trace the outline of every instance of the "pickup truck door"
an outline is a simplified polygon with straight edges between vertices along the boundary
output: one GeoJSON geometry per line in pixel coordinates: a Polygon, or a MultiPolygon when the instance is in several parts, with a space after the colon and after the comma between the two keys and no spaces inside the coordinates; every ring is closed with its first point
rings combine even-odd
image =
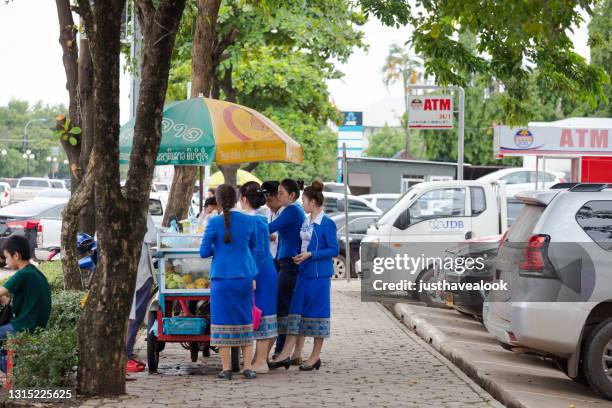
{"type": "MultiPolygon", "coordinates": [[[[410,204],[397,218],[390,230],[389,249],[391,256],[407,254],[411,257],[440,257],[447,248],[470,237],[472,233],[472,220],[469,201],[468,187],[442,187],[425,191],[410,204]]],[[[396,278],[409,279],[407,274],[403,273],[396,278]]],[[[414,272],[412,280],[416,279],[419,271],[414,272]]]]}

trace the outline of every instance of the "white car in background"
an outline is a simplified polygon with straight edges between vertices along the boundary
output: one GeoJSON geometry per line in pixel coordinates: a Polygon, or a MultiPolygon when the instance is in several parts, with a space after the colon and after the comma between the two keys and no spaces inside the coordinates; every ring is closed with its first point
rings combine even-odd
{"type": "Polygon", "coordinates": [[[12,191],[11,202],[17,202],[29,200],[35,198],[41,190],[50,189],[60,189],[67,190],[66,183],[62,180],[55,180],[46,178],[24,177],[19,180],[16,187],[12,191]]]}
{"type": "MultiPolygon", "coordinates": [[[[344,185],[343,183],[333,182],[324,182],[323,184],[324,186],[323,191],[325,192],[338,193],[343,194],[344,192],[344,185]]],[[[352,194],[349,186],[348,190],[348,194],[352,194]]]]}
{"type": "Polygon", "coordinates": [[[45,189],[40,191],[36,196],[37,200],[39,198],[62,198],[69,199],[71,195],[70,191],[66,189],[58,189],[53,188],[49,189],[45,189]]]}
{"type": "Polygon", "coordinates": [[[393,205],[402,194],[390,193],[379,193],[375,194],[368,194],[357,196],[364,199],[372,204],[377,208],[384,212],[385,211],[393,206],[393,205]]]}
{"type": "Polygon", "coordinates": [[[9,205],[10,204],[11,196],[11,187],[9,183],[4,182],[0,182],[0,207],[4,207],[9,205]]]}
{"type": "MultiPolygon", "coordinates": [[[[477,179],[479,181],[505,181],[506,193],[507,197],[511,197],[521,192],[531,190],[535,190],[536,175],[536,171],[524,168],[510,168],[498,170],[485,175],[477,179]]],[[[540,170],[537,175],[538,183],[538,189],[546,189],[558,183],[567,181],[564,173],[552,171],[548,170],[544,172],[540,170]]]]}
{"type": "MultiPolygon", "coordinates": [[[[323,191],[324,201],[324,210],[326,214],[331,214],[345,211],[344,198],[344,194],[323,191]]],[[[370,212],[381,215],[382,211],[369,202],[358,196],[348,195],[348,212],[370,212]]]]}

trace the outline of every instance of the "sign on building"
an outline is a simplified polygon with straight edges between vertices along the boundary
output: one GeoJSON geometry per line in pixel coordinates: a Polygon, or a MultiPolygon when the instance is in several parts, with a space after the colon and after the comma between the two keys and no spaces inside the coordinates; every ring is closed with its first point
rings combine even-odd
{"type": "Polygon", "coordinates": [[[612,128],[562,127],[544,127],[532,126],[521,128],[513,128],[506,126],[497,126],[494,133],[495,137],[494,150],[496,155],[514,156],[529,155],[566,155],[570,156],[585,155],[601,156],[606,155],[612,155],[612,128]]]}
{"type": "Polygon", "coordinates": [[[451,96],[430,94],[428,95],[408,95],[408,127],[412,129],[453,129],[453,102],[451,96]]]}
{"type": "Polygon", "coordinates": [[[341,112],[343,116],[343,120],[342,127],[363,127],[363,112],[346,111],[341,112]]]}

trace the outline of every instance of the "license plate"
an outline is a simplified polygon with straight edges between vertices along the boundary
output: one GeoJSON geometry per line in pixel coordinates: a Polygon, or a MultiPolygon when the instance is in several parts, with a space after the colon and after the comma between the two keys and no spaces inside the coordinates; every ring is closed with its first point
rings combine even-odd
{"type": "Polygon", "coordinates": [[[445,302],[447,306],[453,306],[454,303],[453,298],[453,294],[451,293],[446,293],[445,296],[445,302]]]}

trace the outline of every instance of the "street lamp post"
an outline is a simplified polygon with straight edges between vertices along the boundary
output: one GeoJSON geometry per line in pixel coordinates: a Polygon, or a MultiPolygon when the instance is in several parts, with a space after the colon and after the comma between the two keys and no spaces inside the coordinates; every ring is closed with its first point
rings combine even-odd
{"type": "Polygon", "coordinates": [[[50,167],[50,172],[52,176],[52,177],[50,178],[55,179],[55,168],[57,161],[57,157],[55,157],[47,156],[46,161],[49,163],[50,167]]]}
{"type": "Polygon", "coordinates": [[[30,161],[35,159],[35,155],[32,153],[30,149],[27,149],[23,155],[22,156],[26,161],[26,176],[29,176],[29,165],[30,161]]]}
{"type": "Polygon", "coordinates": [[[26,150],[28,149],[28,129],[31,124],[37,122],[45,122],[49,120],[46,118],[36,118],[38,119],[33,119],[27,122],[24,128],[24,130],[23,149],[26,150]]]}

